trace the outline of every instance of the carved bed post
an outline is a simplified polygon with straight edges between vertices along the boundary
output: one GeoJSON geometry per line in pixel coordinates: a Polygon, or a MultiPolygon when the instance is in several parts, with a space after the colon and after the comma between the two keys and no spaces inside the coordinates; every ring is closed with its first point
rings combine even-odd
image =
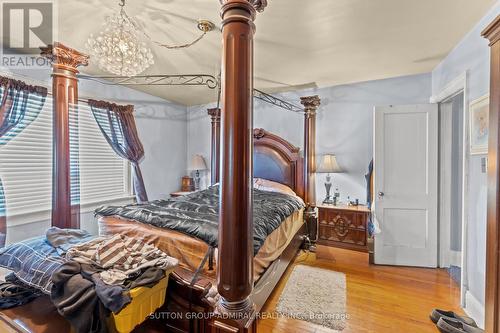
{"type": "Polygon", "coordinates": [[[57,42],[53,44],[43,48],[41,54],[52,61],[53,69],[52,77],[53,109],[53,164],[52,209],[52,225],[62,228],[79,228],[79,208],[75,206],[72,213],[71,199],[70,140],[69,121],[71,108],[78,103],[78,81],[76,77],[78,73],[77,67],[88,65],[88,56],[57,42]]]}
{"type": "Polygon", "coordinates": [[[488,189],[486,259],[485,314],[485,331],[489,333],[500,333],[500,219],[500,114],[500,16],[497,16],[495,20],[482,32],[482,36],[489,40],[491,49],[490,54],[490,95],[489,120],[488,165],[488,189]]]}
{"type": "Polygon", "coordinates": [[[317,95],[313,96],[301,97],[301,104],[304,105],[304,112],[305,116],[304,123],[304,167],[305,191],[305,201],[308,206],[315,207],[316,203],[315,196],[315,185],[316,153],[315,149],[316,145],[316,111],[320,104],[320,99],[317,95]]]}
{"type": "Polygon", "coordinates": [[[218,291],[221,297],[217,305],[217,313],[221,316],[213,322],[216,331],[239,332],[254,331],[254,325],[242,320],[236,320],[236,316],[251,317],[254,312],[253,304],[249,297],[253,287],[253,238],[252,193],[253,111],[253,37],[255,30],[254,21],[257,10],[263,10],[267,0],[221,0],[222,32],[222,101],[223,107],[222,118],[221,157],[225,163],[221,163],[219,229],[219,262],[217,266],[217,277],[218,291]],[[222,318],[232,318],[229,321],[222,318]]]}
{"type": "Polygon", "coordinates": [[[220,168],[220,126],[221,112],[220,108],[211,108],[207,110],[209,115],[211,116],[211,183],[212,185],[219,182],[220,168]]]}
{"type": "Polygon", "coordinates": [[[317,241],[316,205],[315,173],[316,167],[316,111],[320,104],[320,98],[316,95],[313,96],[301,97],[301,104],[304,105],[304,180],[305,194],[304,196],[306,205],[305,218],[308,225],[309,235],[312,241],[317,241]]]}

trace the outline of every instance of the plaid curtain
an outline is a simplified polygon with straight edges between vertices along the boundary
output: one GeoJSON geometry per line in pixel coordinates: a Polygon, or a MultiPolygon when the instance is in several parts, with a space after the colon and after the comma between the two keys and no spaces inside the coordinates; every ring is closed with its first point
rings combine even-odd
{"type": "MultiPolygon", "coordinates": [[[[11,140],[17,136],[25,128],[36,119],[44,104],[47,93],[47,89],[43,87],[28,85],[24,82],[0,76],[0,147],[7,144],[11,140]]],[[[5,245],[7,222],[7,201],[1,180],[0,178],[0,248],[5,245]]]]}
{"type": "Polygon", "coordinates": [[[117,155],[131,162],[133,167],[133,185],[136,198],[139,203],[148,201],[148,199],[141,171],[139,165],[144,156],[144,148],[139,138],[133,112],[134,109],[132,105],[123,106],[103,101],[89,100],[88,103],[90,106],[94,117],[101,131],[108,142],[117,155]]]}

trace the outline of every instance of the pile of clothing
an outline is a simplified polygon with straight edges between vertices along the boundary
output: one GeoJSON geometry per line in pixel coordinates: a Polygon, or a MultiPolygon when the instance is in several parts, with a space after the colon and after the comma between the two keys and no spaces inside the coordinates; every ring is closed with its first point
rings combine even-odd
{"type": "Polygon", "coordinates": [[[107,237],[96,237],[83,230],[53,228],[48,229],[45,237],[40,237],[14,244],[0,250],[0,266],[13,271],[7,277],[5,283],[0,284],[0,308],[5,308],[22,305],[43,294],[49,295],[59,313],[70,321],[77,332],[107,332],[106,320],[111,312],[117,313],[131,301],[129,290],[141,286],[152,286],[165,276],[165,272],[177,266],[178,260],[167,255],[153,246],[140,239],[129,238],[118,234],[107,237]]]}

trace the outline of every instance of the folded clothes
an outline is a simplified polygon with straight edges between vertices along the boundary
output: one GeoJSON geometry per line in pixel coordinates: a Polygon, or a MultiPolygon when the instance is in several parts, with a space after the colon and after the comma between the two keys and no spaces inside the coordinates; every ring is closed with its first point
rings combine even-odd
{"type": "Polygon", "coordinates": [[[47,240],[50,245],[55,248],[60,255],[64,255],[70,248],[74,246],[91,240],[97,237],[93,235],[84,230],[76,229],[61,229],[57,227],[52,227],[47,230],[46,235],[47,240]]]}
{"type": "Polygon", "coordinates": [[[78,333],[89,332],[102,333],[107,332],[107,328],[104,324],[110,311],[117,313],[127,304],[131,301],[128,289],[144,285],[152,285],[165,276],[165,270],[175,267],[178,263],[177,259],[171,258],[153,246],[146,243],[141,240],[116,235],[108,238],[99,237],[85,243],[79,244],[68,249],[66,255],[67,262],[59,267],[52,276],[53,284],[51,298],[60,314],[70,321],[78,333]]]}
{"type": "MultiPolygon", "coordinates": [[[[124,306],[130,303],[131,299],[126,286],[116,285],[109,285],[104,283],[101,278],[99,274],[102,270],[97,268],[93,265],[81,264],[81,270],[80,274],[85,278],[93,282],[96,290],[96,293],[100,300],[106,308],[115,313],[119,312],[124,306]]],[[[76,262],[69,261],[73,264],[76,262]]]]}
{"type": "Polygon", "coordinates": [[[169,256],[152,245],[148,244],[141,239],[130,238],[117,234],[109,238],[98,238],[86,243],[75,246],[69,249],[66,255],[66,259],[76,261],[80,263],[94,265],[100,268],[104,269],[100,274],[101,279],[108,284],[122,284],[131,277],[135,277],[144,270],[150,267],[156,267],[165,270],[175,267],[178,263],[178,260],[169,256]]]}
{"type": "Polygon", "coordinates": [[[76,262],[69,261],[57,269],[52,276],[53,284],[51,296],[51,300],[61,315],[70,322],[77,333],[107,333],[106,319],[109,315],[110,311],[106,308],[100,300],[97,294],[94,282],[84,277],[81,273],[81,265],[76,262]]]}
{"type": "Polygon", "coordinates": [[[155,285],[158,281],[165,277],[165,271],[157,267],[149,267],[142,271],[140,275],[133,279],[126,280],[124,284],[127,288],[131,289],[143,286],[147,287],[151,287],[155,285]]]}
{"type": "Polygon", "coordinates": [[[5,277],[6,282],[0,282],[0,309],[6,309],[26,304],[30,302],[38,297],[42,295],[42,292],[34,288],[28,286],[22,283],[15,275],[11,273],[5,277]]]}
{"type": "MultiPolygon", "coordinates": [[[[13,271],[16,277],[24,283],[50,295],[52,301],[60,314],[69,320],[78,333],[88,332],[103,333],[107,332],[106,320],[111,312],[117,313],[131,301],[129,289],[141,286],[152,286],[165,276],[165,271],[175,267],[178,263],[177,259],[170,257],[155,247],[141,240],[118,235],[110,237],[95,237],[81,230],[50,228],[44,237],[40,237],[15,244],[0,250],[0,265],[13,271]]],[[[10,297],[0,298],[0,308],[20,305],[30,301],[40,294],[19,284],[5,284],[3,290],[0,284],[0,291],[10,297]]]]}

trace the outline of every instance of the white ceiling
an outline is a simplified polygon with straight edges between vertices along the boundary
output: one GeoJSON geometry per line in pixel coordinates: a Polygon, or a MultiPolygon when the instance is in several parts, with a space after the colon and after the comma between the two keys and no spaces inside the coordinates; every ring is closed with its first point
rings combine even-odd
{"type": "MultiPolygon", "coordinates": [[[[316,86],[320,87],[427,72],[431,71],[489,9],[496,0],[316,0],[312,1],[296,0],[269,0],[267,9],[258,15],[256,22],[255,51],[255,87],[270,92],[289,90],[316,86]]],[[[145,30],[156,40],[173,44],[187,42],[197,37],[196,20],[200,18],[212,20],[220,28],[219,0],[128,0],[126,7],[128,14],[137,18],[145,26],[145,30]]],[[[148,69],[144,74],[179,74],[198,73],[219,74],[221,34],[218,29],[189,49],[169,50],[152,45],[156,64],[148,69]]],[[[105,16],[119,11],[118,0],[59,1],[59,41],[86,53],[84,44],[90,32],[98,32],[105,16]]],[[[216,100],[216,92],[203,87],[137,87],[151,94],[185,105],[202,104],[216,100]]],[[[106,74],[98,70],[92,63],[84,72],[92,74],[106,74]]]]}

